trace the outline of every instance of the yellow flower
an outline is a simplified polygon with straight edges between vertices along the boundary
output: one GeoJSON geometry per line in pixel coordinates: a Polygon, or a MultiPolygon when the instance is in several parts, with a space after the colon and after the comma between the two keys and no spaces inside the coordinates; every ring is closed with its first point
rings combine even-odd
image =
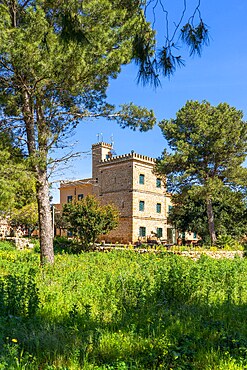
{"type": "Polygon", "coordinates": [[[11,341],[15,343],[19,342],[18,341],[17,339],[13,338],[11,341]]]}

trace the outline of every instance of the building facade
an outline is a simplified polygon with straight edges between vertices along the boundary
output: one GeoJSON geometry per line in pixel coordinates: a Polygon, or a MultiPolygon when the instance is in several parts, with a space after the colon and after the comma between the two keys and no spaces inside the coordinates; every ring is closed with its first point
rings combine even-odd
{"type": "Polygon", "coordinates": [[[102,204],[113,204],[118,208],[120,215],[119,225],[117,229],[113,230],[103,238],[106,242],[133,243],[137,241],[145,241],[156,238],[169,243],[175,243],[175,233],[173,229],[167,225],[167,216],[170,205],[170,196],[166,192],[162,179],[156,176],[154,172],[155,159],[132,152],[128,154],[117,156],[112,155],[112,145],[100,142],[92,146],[92,178],[73,181],[65,181],[60,183],[60,203],[61,207],[65,203],[81,199],[89,194],[93,194],[100,200],[102,204]]]}

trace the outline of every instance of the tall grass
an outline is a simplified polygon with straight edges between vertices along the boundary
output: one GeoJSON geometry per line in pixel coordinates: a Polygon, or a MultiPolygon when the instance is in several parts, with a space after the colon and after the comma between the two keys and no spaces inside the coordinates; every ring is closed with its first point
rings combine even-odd
{"type": "Polygon", "coordinates": [[[206,369],[238,370],[247,368],[247,327],[246,323],[247,305],[247,260],[238,258],[231,260],[216,260],[203,256],[196,262],[183,257],[162,253],[158,255],[150,254],[138,254],[131,251],[115,251],[107,253],[86,253],[79,255],[57,255],[55,265],[40,269],[38,256],[30,252],[0,251],[0,270],[2,286],[8,282],[1,294],[3,310],[0,319],[0,369],[155,369],[206,369]],[[20,285],[23,285],[23,293],[18,296],[19,305],[15,300],[16,311],[7,310],[8,300],[20,291],[20,285]]]}

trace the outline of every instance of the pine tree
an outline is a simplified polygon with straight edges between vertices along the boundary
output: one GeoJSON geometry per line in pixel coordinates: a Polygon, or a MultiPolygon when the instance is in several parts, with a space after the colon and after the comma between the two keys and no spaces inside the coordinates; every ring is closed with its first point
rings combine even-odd
{"type": "Polygon", "coordinates": [[[226,187],[240,191],[246,189],[247,179],[247,169],[243,166],[247,153],[247,124],[243,119],[243,113],[235,108],[230,106],[226,103],[222,103],[215,107],[206,102],[188,101],[185,106],[178,111],[175,119],[161,121],[160,127],[164,136],[167,140],[173,153],[164,152],[162,157],[157,164],[157,171],[167,176],[167,185],[170,190],[174,192],[193,191],[193,197],[204,200],[206,206],[209,232],[212,244],[216,243],[216,237],[213,205],[214,201],[218,199],[219,193],[223,192],[226,187]]]}

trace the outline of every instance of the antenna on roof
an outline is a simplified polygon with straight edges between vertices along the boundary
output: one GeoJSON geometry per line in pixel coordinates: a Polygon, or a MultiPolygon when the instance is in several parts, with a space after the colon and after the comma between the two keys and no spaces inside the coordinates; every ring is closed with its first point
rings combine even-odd
{"type": "Polygon", "coordinates": [[[114,148],[114,140],[113,133],[110,138],[111,142],[111,147],[112,147],[111,151],[112,155],[116,155],[117,154],[114,148]]]}
{"type": "Polygon", "coordinates": [[[97,136],[97,142],[100,143],[98,142],[103,142],[103,133],[99,133],[95,136],[97,136]]]}
{"type": "Polygon", "coordinates": [[[113,133],[110,137],[112,149],[114,148],[114,140],[113,133]]]}

